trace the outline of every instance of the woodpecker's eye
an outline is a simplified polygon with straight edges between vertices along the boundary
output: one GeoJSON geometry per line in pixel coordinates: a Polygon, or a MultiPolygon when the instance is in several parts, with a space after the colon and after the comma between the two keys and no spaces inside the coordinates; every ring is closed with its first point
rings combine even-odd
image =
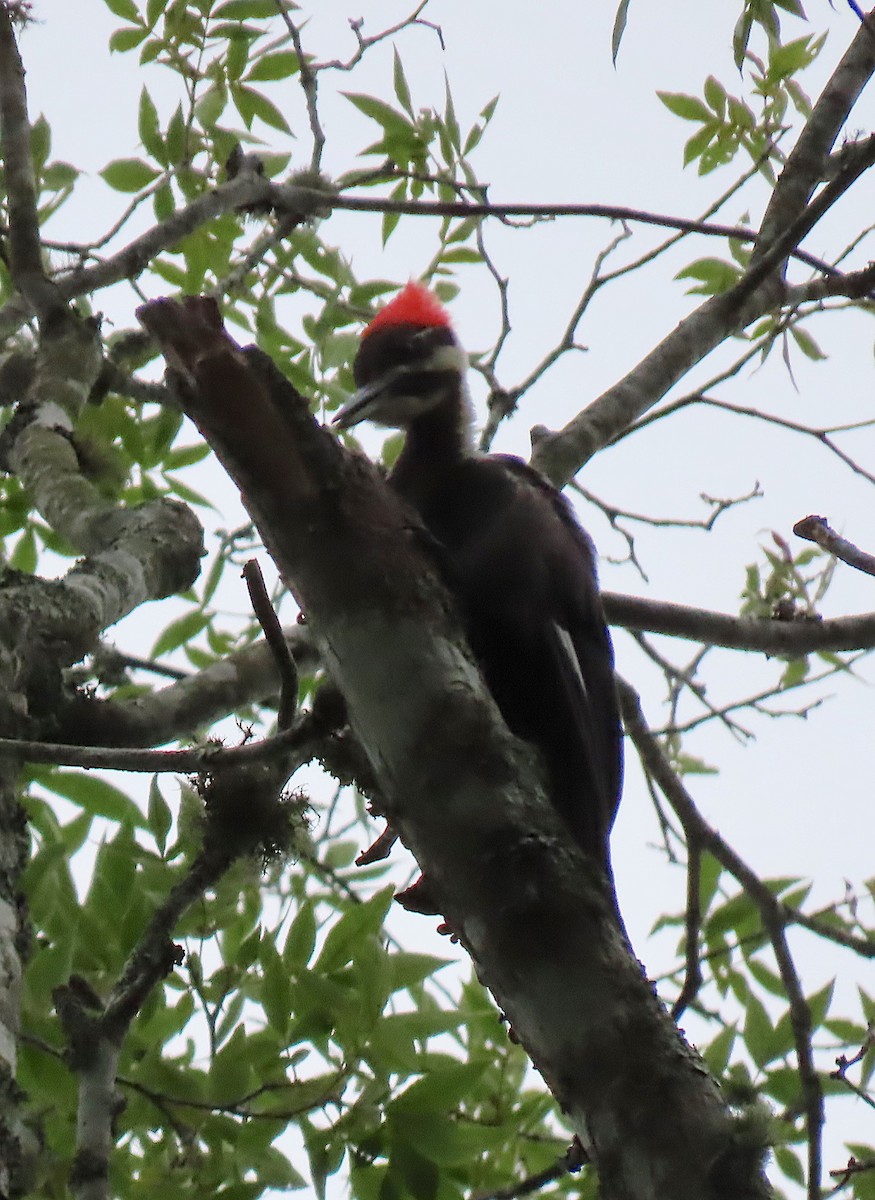
{"type": "Polygon", "coordinates": [[[407,335],[391,348],[390,355],[393,366],[403,366],[419,364],[430,355],[434,344],[434,331],[429,329],[423,329],[407,335]]]}
{"type": "Polygon", "coordinates": [[[429,348],[435,339],[435,331],[429,328],[425,328],[413,334],[410,340],[410,349],[415,352],[421,352],[423,348],[429,348]]]}

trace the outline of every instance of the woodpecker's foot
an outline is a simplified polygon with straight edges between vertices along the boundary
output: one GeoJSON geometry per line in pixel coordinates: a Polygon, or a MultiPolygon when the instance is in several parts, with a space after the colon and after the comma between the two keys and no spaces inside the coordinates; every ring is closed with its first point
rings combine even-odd
{"type": "Polygon", "coordinates": [[[441,914],[425,878],[421,875],[411,886],[396,894],[394,898],[405,910],[429,916],[440,916],[441,914]]]}
{"type": "Polygon", "coordinates": [[[387,824],[384,830],[369,848],[361,852],[355,860],[355,866],[364,866],[387,858],[399,836],[393,830],[391,825],[387,824]]]}

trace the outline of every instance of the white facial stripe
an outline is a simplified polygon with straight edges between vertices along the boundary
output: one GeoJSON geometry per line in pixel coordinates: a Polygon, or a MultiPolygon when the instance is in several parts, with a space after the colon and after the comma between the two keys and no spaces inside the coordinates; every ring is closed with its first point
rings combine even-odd
{"type": "MultiPolygon", "coordinates": [[[[456,343],[439,345],[419,368],[431,371],[454,371],[464,375],[468,364],[467,356],[461,346],[456,343]]],[[[412,367],[413,371],[418,368],[412,367]]]]}

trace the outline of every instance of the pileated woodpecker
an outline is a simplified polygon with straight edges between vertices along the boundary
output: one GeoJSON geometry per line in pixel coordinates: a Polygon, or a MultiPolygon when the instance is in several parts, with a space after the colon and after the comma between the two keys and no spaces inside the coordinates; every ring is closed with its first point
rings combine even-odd
{"type": "Polygon", "coordinates": [[[468,639],[488,686],[510,730],[539,749],[548,771],[550,798],[580,847],[610,875],[609,835],[619,801],[622,776],[622,740],[613,672],[613,653],[598,591],[593,547],[565,501],[544,477],[514,456],[475,454],[472,438],[472,412],[465,382],[467,358],[453,331],[448,313],[425,287],[411,281],[366,327],[353,367],[358,390],[334,421],[343,430],[366,420],[407,431],[404,445],[388,480],[414,509],[441,549],[438,560],[458,605],[468,639]]]}

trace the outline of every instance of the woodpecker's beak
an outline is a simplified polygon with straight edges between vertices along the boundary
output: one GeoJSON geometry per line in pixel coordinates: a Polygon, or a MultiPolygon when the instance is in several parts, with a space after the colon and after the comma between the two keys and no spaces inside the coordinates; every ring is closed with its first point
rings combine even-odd
{"type": "Polygon", "coordinates": [[[380,399],[400,376],[406,373],[406,368],[394,368],[356,391],[346,402],[332,420],[332,424],[340,430],[345,430],[371,418],[379,407],[380,399]]]}
{"type": "Polygon", "coordinates": [[[334,417],[331,423],[339,430],[344,430],[350,428],[367,419],[369,407],[373,401],[376,393],[372,384],[355,392],[345,403],[334,417]]]}

